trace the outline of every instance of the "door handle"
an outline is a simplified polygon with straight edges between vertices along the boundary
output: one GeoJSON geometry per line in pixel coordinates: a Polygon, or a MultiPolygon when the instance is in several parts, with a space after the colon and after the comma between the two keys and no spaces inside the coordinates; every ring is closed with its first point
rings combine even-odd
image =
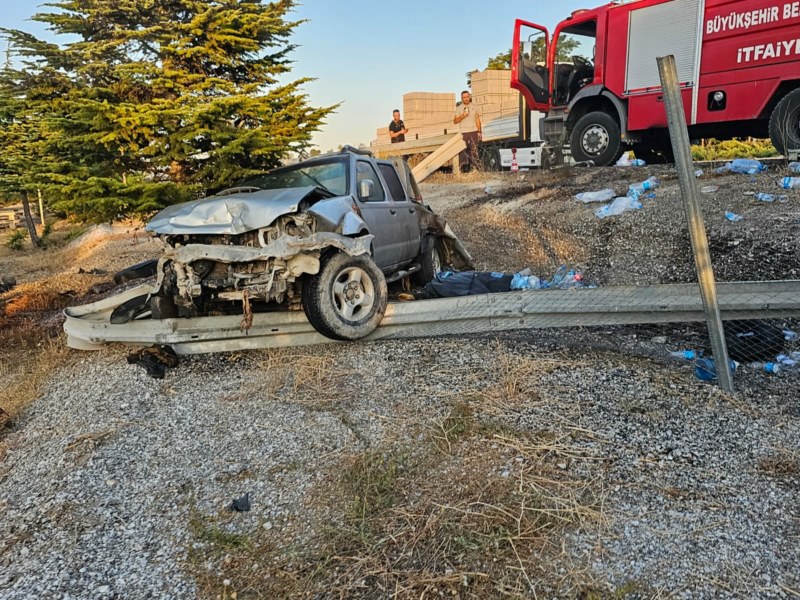
{"type": "Polygon", "coordinates": [[[389,211],[391,215],[396,215],[397,213],[398,212],[394,209],[390,209],[389,211]]]}

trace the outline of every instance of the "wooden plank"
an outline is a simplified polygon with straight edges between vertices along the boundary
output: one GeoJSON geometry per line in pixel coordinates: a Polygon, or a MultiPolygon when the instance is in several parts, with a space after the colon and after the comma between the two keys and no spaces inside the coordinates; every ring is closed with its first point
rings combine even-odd
{"type": "Polygon", "coordinates": [[[466,149],[466,145],[461,134],[456,134],[446,143],[416,166],[412,171],[417,183],[421,182],[434,172],[450,161],[461,152],[466,149]]]}

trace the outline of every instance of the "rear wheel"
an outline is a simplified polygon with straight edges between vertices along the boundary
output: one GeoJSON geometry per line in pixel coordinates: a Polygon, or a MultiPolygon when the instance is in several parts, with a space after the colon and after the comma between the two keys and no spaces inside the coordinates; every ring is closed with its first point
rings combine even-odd
{"type": "Polygon", "coordinates": [[[304,311],[311,325],[324,336],[337,340],[356,340],[367,336],[375,330],[384,316],[388,300],[388,291],[384,276],[371,257],[364,255],[354,257],[344,253],[334,253],[323,259],[319,273],[309,277],[304,281],[302,294],[304,311]]]}
{"type": "Polygon", "coordinates": [[[442,262],[436,237],[432,235],[426,235],[423,240],[421,246],[421,251],[418,260],[421,269],[413,275],[414,283],[420,286],[424,286],[435,278],[438,273],[442,271],[442,262]]]}
{"type": "Polygon", "coordinates": [[[770,138],[777,151],[783,155],[792,150],[800,150],[800,88],[786,95],[778,104],[771,115],[769,123],[769,132],[770,138]]]}
{"type": "Polygon", "coordinates": [[[492,172],[502,171],[502,165],[500,153],[500,149],[499,149],[492,146],[481,149],[481,161],[485,170],[492,172]]]}
{"type": "Polygon", "coordinates": [[[570,145],[573,159],[577,162],[591,161],[597,166],[607,166],[615,163],[621,154],[621,135],[620,128],[616,121],[608,114],[600,111],[596,111],[587,114],[580,118],[573,128],[570,137],[570,145]]]}

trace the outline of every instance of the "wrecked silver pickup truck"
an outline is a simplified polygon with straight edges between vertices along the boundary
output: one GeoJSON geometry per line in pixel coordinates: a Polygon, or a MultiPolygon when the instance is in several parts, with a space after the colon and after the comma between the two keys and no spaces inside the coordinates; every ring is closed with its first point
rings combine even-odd
{"type": "Polygon", "coordinates": [[[368,152],[346,147],[341,151],[271,171],[209,198],[168,207],[155,216],[145,228],[167,241],[168,248],[158,262],[156,286],[148,301],[153,319],[236,313],[247,314],[280,306],[304,310],[313,327],[327,337],[342,340],[360,339],[373,331],[383,318],[388,300],[387,284],[410,275],[416,284],[425,285],[443,266],[458,270],[471,267],[471,258],[447,224],[424,204],[412,173],[404,161],[377,160],[368,152]]]}

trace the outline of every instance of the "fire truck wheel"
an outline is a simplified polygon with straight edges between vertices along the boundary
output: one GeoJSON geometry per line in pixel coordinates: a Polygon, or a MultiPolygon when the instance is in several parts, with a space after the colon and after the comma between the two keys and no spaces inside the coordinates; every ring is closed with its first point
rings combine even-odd
{"type": "Polygon", "coordinates": [[[500,153],[500,149],[493,147],[488,147],[481,150],[481,161],[486,171],[495,172],[502,171],[502,166],[500,153]]]}
{"type": "Polygon", "coordinates": [[[580,118],[573,128],[570,138],[570,143],[573,159],[577,162],[593,161],[596,166],[607,166],[612,164],[619,158],[621,149],[621,135],[619,126],[611,116],[604,112],[596,111],[587,114],[580,118]]]}
{"type": "Polygon", "coordinates": [[[770,117],[769,126],[770,139],[778,152],[784,155],[790,150],[800,149],[800,88],[786,95],[778,104],[770,117]]]}

